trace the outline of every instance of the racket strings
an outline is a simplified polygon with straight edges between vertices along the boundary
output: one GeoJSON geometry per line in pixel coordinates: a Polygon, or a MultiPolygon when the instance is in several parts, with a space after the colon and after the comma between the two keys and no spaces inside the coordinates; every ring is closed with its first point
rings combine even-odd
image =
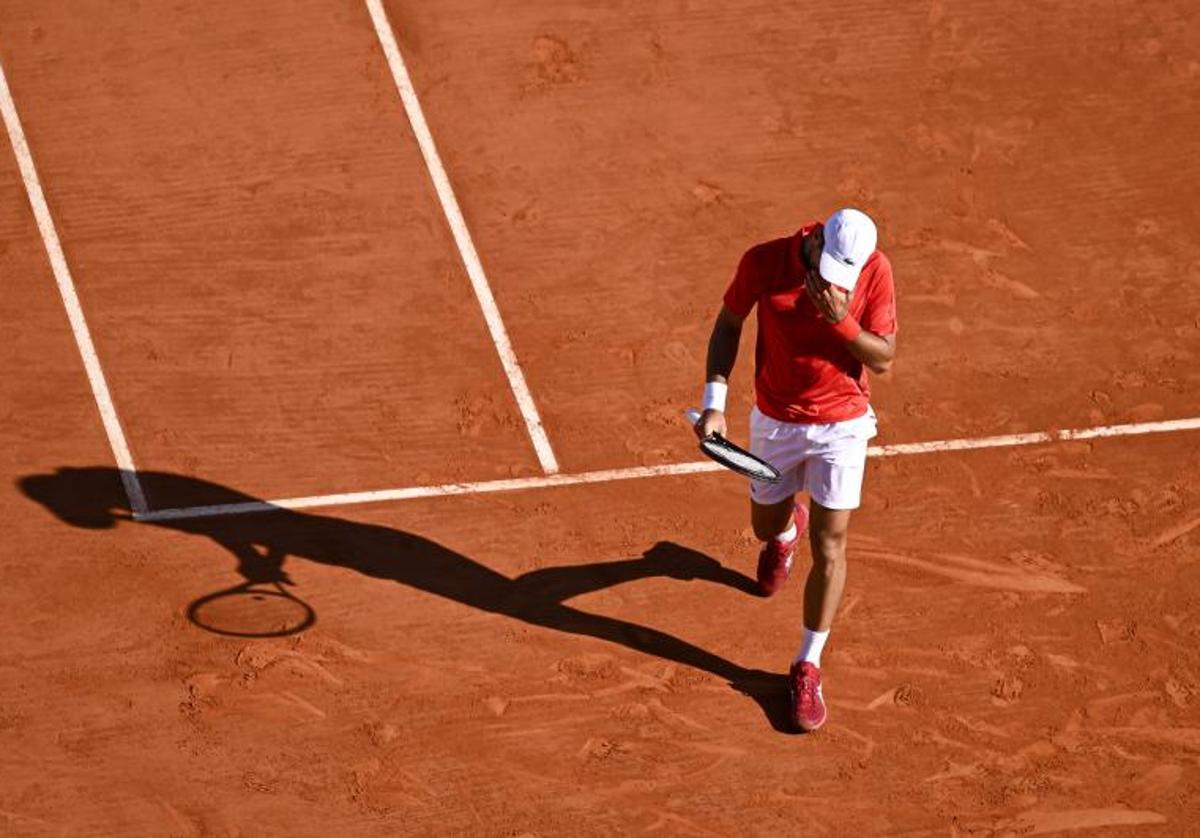
{"type": "Polygon", "coordinates": [[[777,470],[757,457],[740,448],[721,437],[711,437],[702,441],[701,446],[711,457],[748,476],[761,480],[773,482],[779,479],[780,475],[777,470]]]}

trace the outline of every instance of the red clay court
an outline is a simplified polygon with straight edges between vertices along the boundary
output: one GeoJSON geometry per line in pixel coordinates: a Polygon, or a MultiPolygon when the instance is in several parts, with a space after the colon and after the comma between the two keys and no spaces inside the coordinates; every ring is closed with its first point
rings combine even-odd
{"type": "MultiPolygon", "coordinates": [[[[0,490],[0,835],[1194,835],[1200,815],[1200,211],[1191,191],[1200,176],[1200,14],[1183,1],[1007,6],[992,4],[521,3],[320,0],[173,4],[5,1],[0,12],[3,116],[12,153],[0,153],[0,447],[5,479],[0,490]],[[698,401],[709,329],[740,253],[846,204],[869,210],[895,268],[901,329],[895,370],[872,383],[881,430],[851,534],[849,587],[824,662],[830,723],[815,736],[785,733],[783,676],[800,632],[802,583],[767,601],[751,593],[755,551],[743,480],[701,459],[680,411],[698,401]]],[[[745,439],[752,377],[748,334],[732,386],[731,435],[745,439]]]]}

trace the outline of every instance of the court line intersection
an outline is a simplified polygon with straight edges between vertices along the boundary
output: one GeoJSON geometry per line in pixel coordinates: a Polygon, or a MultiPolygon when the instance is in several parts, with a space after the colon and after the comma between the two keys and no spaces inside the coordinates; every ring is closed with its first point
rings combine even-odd
{"type": "MultiPolygon", "coordinates": [[[[0,110],[87,376],[135,519],[146,521],[161,521],[426,498],[527,490],[714,472],[723,468],[710,460],[562,474],[524,378],[449,180],[437,151],[381,0],[364,0],[443,209],[542,467],[543,476],[365,491],[202,506],[150,510],[93,342],[1,63],[0,68],[0,110]]],[[[867,450],[870,458],[1020,446],[1058,442],[1196,430],[1200,429],[1200,418],[1161,421],[1006,435],[873,446],[867,450]]]]}

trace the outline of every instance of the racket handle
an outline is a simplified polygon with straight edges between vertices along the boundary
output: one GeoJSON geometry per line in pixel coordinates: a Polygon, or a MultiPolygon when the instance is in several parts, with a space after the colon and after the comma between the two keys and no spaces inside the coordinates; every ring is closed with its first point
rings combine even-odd
{"type": "MultiPolygon", "coordinates": [[[[693,426],[700,420],[702,413],[694,408],[690,408],[684,411],[685,417],[690,421],[693,426]]],[[[709,438],[716,437],[720,437],[720,434],[715,433],[709,434],[709,438]]]]}

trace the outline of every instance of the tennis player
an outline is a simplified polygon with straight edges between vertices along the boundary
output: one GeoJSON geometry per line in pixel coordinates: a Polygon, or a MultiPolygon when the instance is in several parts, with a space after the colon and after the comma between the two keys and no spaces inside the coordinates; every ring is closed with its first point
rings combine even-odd
{"type": "Polygon", "coordinates": [[[897,328],[893,274],[888,258],[877,249],[877,228],[869,216],[856,209],[839,209],[823,223],[806,224],[793,236],[758,244],[745,253],[726,292],[709,341],[703,411],[694,429],[701,438],[715,432],[726,436],[726,397],[745,319],[757,305],[758,334],[755,358],[755,404],[750,417],[750,451],[777,467],[784,477],[778,484],[751,482],[751,525],[762,542],[756,578],[762,595],[771,596],[787,582],[799,536],[808,528],[812,559],[804,590],[803,639],[789,671],[792,724],[805,732],[819,729],[828,717],[821,686],[821,655],[845,586],[847,533],[852,511],[860,505],[868,442],[876,433],[876,417],[870,405],[867,372],[882,373],[890,369],[895,353],[897,328]],[[802,491],[809,495],[808,509],[796,503],[795,495],[802,491]]]}

